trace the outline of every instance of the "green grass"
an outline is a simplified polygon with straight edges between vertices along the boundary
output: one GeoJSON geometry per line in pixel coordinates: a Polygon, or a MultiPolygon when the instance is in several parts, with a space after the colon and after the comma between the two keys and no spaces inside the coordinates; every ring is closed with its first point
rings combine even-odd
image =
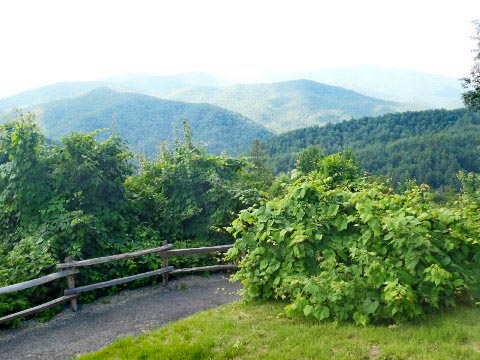
{"type": "Polygon", "coordinates": [[[81,360],[108,359],[269,359],[276,360],[293,359],[480,359],[480,309],[462,309],[430,317],[416,323],[392,326],[368,326],[363,328],[348,324],[323,323],[289,318],[283,314],[283,303],[272,303],[250,304],[237,303],[202,312],[164,327],[148,334],[120,339],[101,351],[83,356],[81,360]]]}

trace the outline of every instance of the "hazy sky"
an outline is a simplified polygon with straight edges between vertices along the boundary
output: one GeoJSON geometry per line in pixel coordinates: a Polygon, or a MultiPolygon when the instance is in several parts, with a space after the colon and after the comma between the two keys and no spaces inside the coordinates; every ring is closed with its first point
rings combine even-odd
{"type": "Polygon", "coordinates": [[[210,72],[238,81],[251,81],[261,78],[267,72],[315,70],[319,68],[369,64],[414,69],[456,77],[467,75],[471,65],[473,42],[470,37],[473,33],[472,19],[480,17],[480,0],[474,0],[351,0],[306,1],[226,0],[109,1],[105,0],[0,0],[0,96],[6,96],[25,89],[65,80],[91,80],[123,73],[150,73],[163,74],[196,71],[210,72]]]}

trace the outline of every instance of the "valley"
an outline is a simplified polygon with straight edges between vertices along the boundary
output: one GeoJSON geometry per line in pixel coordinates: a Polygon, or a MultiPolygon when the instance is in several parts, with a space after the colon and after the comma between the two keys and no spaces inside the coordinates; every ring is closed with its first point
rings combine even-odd
{"type": "MultiPolygon", "coordinates": [[[[458,188],[456,174],[460,171],[477,171],[480,165],[476,155],[476,148],[479,144],[478,115],[461,110],[432,110],[414,111],[425,107],[414,103],[386,101],[337,86],[328,85],[309,80],[290,80],[282,82],[228,85],[228,81],[204,73],[192,73],[169,76],[124,76],[89,82],[60,83],[32,90],[0,100],[0,108],[5,122],[11,116],[13,107],[35,113],[36,120],[49,138],[56,141],[74,131],[87,132],[104,129],[98,136],[104,139],[114,128],[136,153],[152,157],[157,155],[161,144],[172,145],[184,121],[188,121],[192,129],[194,141],[213,154],[247,155],[254,140],[259,140],[268,154],[269,164],[275,173],[290,171],[294,167],[296,160],[304,149],[313,145],[328,154],[351,148],[366,172],[391,178],[394,183],[401,183],[407,180],[425,182],[436,188],[458,188]]],[[[456,95],[452,83],[432,75],[383,69],[375,84],[403,76],[405,86],[419,78],[417,89],[423,89],[425,96],[434,97],[434,93],[425,89],[433,87],[454,99],[456,95]]],[[[338,69],[328,74],[324,71],[310,74],[312,78],[326,79],[337,83],[351,73],[349,69],[338,69]]],[[[379,69],[365,67],[360,69],[356,81],[373,78],[368,73],[379,69]]],[[[364,81],[365,86],[373,86],[372,82],[364,81]]],[[[360,87],[352,82],[351,87],[360,87]]],[[[418,104],[425,102],[419,98],[418,104]]]]}

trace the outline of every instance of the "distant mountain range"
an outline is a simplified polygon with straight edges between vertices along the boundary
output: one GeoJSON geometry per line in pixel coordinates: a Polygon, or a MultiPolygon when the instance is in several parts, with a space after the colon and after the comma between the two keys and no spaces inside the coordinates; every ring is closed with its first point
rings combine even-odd
{"type": "Polygon", "coordinates": [[[135,76],[124,76],[107,79],[107,81],[112,88],[117,88],[126,90],[132,92],[136,92],[159,97],[162,97],[171,92],[201,86],[222,86],[229,83],[212,75],[203,73],[186,73],[184,74],[166,76],[149,76],[145,75],[135,76]]]}
{"type": "Polygon", "coordinates": [[[154,97],[136,93],[118,92],[106,87],[101,87],[74,98],[55,101],[30,108],[37,114],[38,121],[48,137],[53,139],[57,139],[74,131],[88,132],[99,129],[116,127],[121,135],[132,147],[136,152],[145,154],[150,156],[156,153],[159,145],[163,142],[172,142],[175,138],[175,126],[181,134],[182,121],[187,119],[193,131],[193,138],[198,142],[206,145],[208,151],[217,154],[225,151],[232,155],[245,152],[255,139],[265,140],[272,135],[268,130],[241,115],[210,104],[193,104],[175,101],[158,99],[154,97]]]}
{"type": "Polygon", "coordinates": [[[99,81],[79,82],[63,82],[45,86],[22,92],[12,96],[0,99],[0,112],[5,112],[14,108],[25,108],[40,104],[79,96],[96,88],[106,86],[117,91],[134,92],[161,97],[170,92],[197,86],[220,86],[226,82],[208,74],[198,73],[187,73],[178,75],[164,76],[150,76],[142,75],[140,76],[130,75],[114,77],[99,81]]]}
{"type": "Polygon", "coordinates": [[[414,104],[418,107],[427,108],[442,108],[451,109],[463,107],[461,96],[463,91],[459,79],[424,72],[402,69],[394,69],[380,66],[368,65],[360,66],[333,68],[307,72],[301,72],[273,74],[268,77],[269,81],[283,81],[292,79],[305,78],[320,82],[343,87],[356,91],[362,94],[386,100],[414,104]]]}
{"type": "Polygon", "coordinates": [[[222,87],[198,87],[181,90],[167,94],[165,98],[195,103],[211,103],[242,114],[256,122],[278,133],[294,129],[317,125],[322,125],[364,116],[375,116],[412,109],[412,106],[378,99],[362,95],[356,92],[339,87],[327,85],[308,80],[294,80],[285,82],[258,84],[247,84],[222,87]]]}
{"type": "Polygon", "coordinates": [[[46,103],[27,106],[27,110],[36,113],[38,121],[49,139],[57,139],[74,131],[89,132],[95,130],[115,127],[135,152],[154,156],[162,142],[172,143],[177,135],[174,128],[180,130],[183,120],[190,122],[195,142],[204,144],[210,153],[226,152],[235,155],[246,153],[255,139],[262,140],[271,156],[270,163],[278,171],[286,171],[293,167],[299,153],[308,146],[316,145],[329,154],[346,148],[352,149],[365,169],[374,174],[390,176],[400,182],[413,178],[436,187],[459,186],[455,175],[461,170],[479,172],[480,166],[477,149],[480,145],[480,114],[461,109],[449,110],[410,111],[376,116],[383,113],[401,110],[403,105],[369,97],[340,87],[330,86],[307,80],[296,80],[277,83],[225,86],[192,86],[171,92],[171,86],[155,86],[156,79],[150,81],[150,92],[166,91],[165,99],[143,94],[127,92],[124,87],[142,84],[138,79],[117,79],[121,84],[97,87],[103,82],[77,83],[64,83],[34,90],[3,100],[3,104],[28,104],[47,99],[46,103]],[[237,112],[207,103],[207,101],[240,111],[256,120],[255,122],[237,112]],[[303,127],[276,136],[267,126],[278,132],[295,127],[303,127]],[[370,116],[348,121],[337,121],[362,116],[363,113],[370,116]],[[59,97],[63,100],[47,101],[59,97]],[[188,100],[192,102],[179,101],[170,99],[188,100]],[[326,125],[305,127],[312,124],[326,125]],[[122,91],[112,90],[112,86],[122,91]]]}
{"type": "Polygon", "coordinates": [[[57,83],[25,91],[12,96],[0,99],[0,112],[7,112],[15,108],[20,108],[18,109],[26,108],[40,104],[75,97],[99,87],[107,85],[108,84],[98,81],[94,81],[90,82],[67,82],[57,83]]]}
{"type": "MultiPolygon", "coordinates": [[[[206,144],[208,151],[215,153],[226,151],[233,155],[246,151],[254,139],[266,140],[276,133],[305,127],[335,123],[354,118],[370,117],[433,106],[460,106],[461,89],[455,79],[417,72],[370,67],[359,67],[318,71],[302,75],[334,84],[343,84],[360,92],[305,79],[267,83],[228,85],[226,81],[207,74],[195,73],[167,76],[125,76],[89,82],[64,82],[34,89],[0,100],[0,114],[6,114],[14,108],[24,108],[36,113],[39,121],[49,137],[58,138],[73,131],[91,131],[100,128],[111,128],[114,119],[121,135],[129,142],[135,151],[149,155],[155,154],[157,145],[164,141],[171,142],[174,138],[174,126],[180,127],[183,120],[188,120],[192,127],[195,139],[206,144]],[[363,94],[375,95],[404,102],[387,101],[363,94]]],[[[375,122],[377,118],[371,118],[368,122],[375,122]]],[[[283,74],[282,77],[296,76],[283,74]]],[[[399,135],[392,131],[393,137],[399,135]]]]}
{"type": "Polygon", "coordinates": [[[26,108],[54,101],[76,97],[99,87],[107,87],[120,92],[132,92],[151,95],[161,98],[193,103],[206,103],[219,106],[238,113],[275,132],[281,132],[304,127],[325,124],[365,116],[374,116],[413,109],[414,106],[373,98],[339,87],[322,84],[309,80],[295,80],[276,83],[252,84],[221,86],[221,81],[207,75],[192,74],[166,77],[153,76],[149,77],[114,78],[97,82],[85,82],[59,83],[24,92],[8,98],[0,99],[0,112],[5,112],[15,107],[26,108]]]}

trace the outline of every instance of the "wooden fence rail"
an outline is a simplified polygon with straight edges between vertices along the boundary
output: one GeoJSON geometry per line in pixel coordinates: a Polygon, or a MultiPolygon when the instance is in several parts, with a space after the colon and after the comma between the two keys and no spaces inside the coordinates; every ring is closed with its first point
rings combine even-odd
{"type": "Polygon", "coordinates": [[[173,247],[172,243],[156,248],[148,249],[135,252],[121,254],[91,259],[78,261],[74,261],[58,264],[57,265],[57,269],[63,269],[75,267],[75,268],[89,266],[109,262],[133,258],[155,253],[160,253],[169,249],[173,247]]]}
{"type": "Polygon", "coordinates": [[[0,294],[6,294],[19,291],[47,283],[57,279],[62,278],[79,273],[78,269],[70,269],[59,272],[50,274],[36,279],[23,282],[15,284],[0,288],[0,294]]]}
{"type": "Polygon", "coordinates": [[[15,284],[0,288],[0,294],[6,294],[22,290],[47,283],[60,278],[66,278],[67,282],[67,288],[64,292],[64,296],[43,304],[12,314],[0,318],[0,324],[22,317],[37,313],[70,300],[71,311],[77,311],[77,296],[82,293],[154,276],[162,275],[162,284],[167,286],[169,274],[180,274],[201,271],[205,271],[228,270],[237,268],[236,264],[217,265],[177,269],[168,265],[168,261],[169,257],[195,255],[219,252],[224,252],[233,247],[233,244],[208,247],[204,247],[183,249],[172,249],[173,245],[164,241],[161,247],[154,248],[133,252],[84,260],[74,261],[69,257],[65,259],[65,263],[57,264],[57,269],[62,270],[54,273],[35,279],[15,284]],[[80,272],[78,268],[120,260],[134,258],[155,253],[160,254],[162,258],[162,267],[156,270],[134,275],[83,286],[79,287],[75,287],[75,275],[80,272]]]}
{"type": "Polygon", "coordinates": [[[163,274],[168,272],[172,272],[174,270],[173,266],[166,267],[156,270],[135,275],[107,281],[102,282],[84,286],[70,289],[64,291],[65,295],[72,295],[99,289],[129,282],[149,277],[163,274]]]}

